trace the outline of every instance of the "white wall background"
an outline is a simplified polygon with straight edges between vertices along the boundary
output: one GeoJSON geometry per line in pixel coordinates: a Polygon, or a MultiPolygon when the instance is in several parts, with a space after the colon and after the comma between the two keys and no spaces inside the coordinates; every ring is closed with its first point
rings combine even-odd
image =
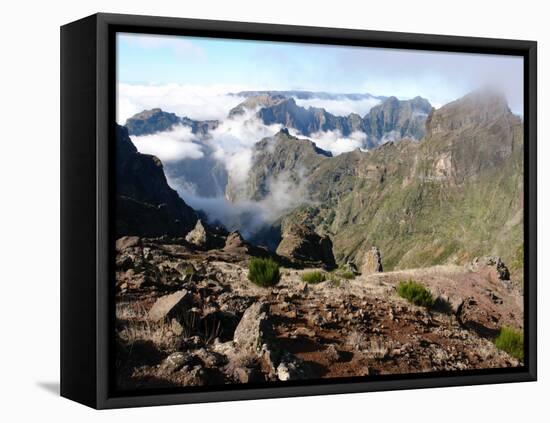
{"type": "Polygon", "coordinates": [[[0,420],[8,422],[40,420],[109,421],[171,421],[278,422],[308,421],[317,422],[360,421],[453,422],[476,421],[543,421],[543,415],[548,413],[549,372],[546,357],[550,336],[543,336],[549,328],[550,303],[548,297],[550,223],[546,217],[550,214],[550,166],[549,125],[546,119],[550,112],[550,32],[548,28],[548,12],[543,1],[495,1],[463,0],[459,2],[394,0],[373,2],[344,0],[311,2],[292,0],[258,1],[233,0],[229,1],[107,0],[61,2],[14,0],[2,4],[0,86],[1,155],[0,160],[1,205],[0,258],[0,420]],[[98,11],[337,27],[538,40],[539,46],[539,383],[530,383],[271,400],[96,412],[57,396],[59,337],[59,26],[98,11]]]}

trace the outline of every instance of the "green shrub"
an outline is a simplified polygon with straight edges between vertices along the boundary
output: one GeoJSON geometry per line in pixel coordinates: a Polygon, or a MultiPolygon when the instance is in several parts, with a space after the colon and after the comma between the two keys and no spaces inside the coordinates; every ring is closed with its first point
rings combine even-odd
{"type": "Polygon", "coordinates": [[[402,280],[397,287],[397,292],[399,296],[406,299],[410,302],[418,306],[422,306],[428,308],[433,307],[435,301],[430,291],[421,284],[412,280],[406,282],[402,280]]]}
{"type": "Polygon", "coordinates": [[[302,281],[309,283],[314,284],[322,282],[326,280],[326,274],[320,271],[309,271],[311,272],[307,272],[303,273],[301,277],[302,281]]]}
{"type": "Polygon", "coordinates": [[[355,275],[353,272],[349,271],[344,271],[340,273],[337,274],[343,278],[348,280],[355,279],[355,275]]]}
{"type": "Polygon", "coordinates": [[[346,269],[341,266],[338,268],[334,269],[330,271],[331,274],[344,279],[348,280],[355,279],[356,275],[356,274],[351,271],[346,269]]]}
{"type": "Polygon", "coordinates": [[[525,359],[524,358],[524,336],[523,332],[514,329],[509,327],[502,327],[499,334],[494,341],[496,347],[521,360],[525,359]]]}
{"type": "Polygon", "coordinates": [[[280,279],[280,272],[278,263],[270,258],[252,258],[249,263],[249,270],[248,277],[250,281],[259,286],[268,287],[276,285],[280,279]]]}

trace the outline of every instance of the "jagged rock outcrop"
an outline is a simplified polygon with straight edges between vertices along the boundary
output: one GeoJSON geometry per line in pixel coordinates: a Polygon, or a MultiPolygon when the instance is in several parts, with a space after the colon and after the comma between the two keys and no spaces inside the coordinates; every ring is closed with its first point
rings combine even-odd
{"type": "Polygon", "coordinates": [[[518,166],[508,161],[523,149],[523,125],[521,119],[510,112],[505,96],[498,92],[486,89],[473,92],[434,111],[429,117],[426,123],[427,130],[424,149],[429,155],[421,165],[425,166],[424,176],[425,180],[442,180],[455,184],[463,184],[472,179],[479,179],[481,175],[494,171],[503,167],[518,166]],[[444,172],[439,171],[443,166],[444,172]]]}
{"type": "Polygon", "coordinates": [[[210,236],[207,232],[201,220],[199,219],[196,224],[194,228],[185,236],[185,240],[190,243],[199,248],[203,249],[207,248],[210,240],[210,236]]]}
{"type": "Polygon", "coordinates": [[[183,201],[176,192],[167,183],[162,164],[159,159],[154,156],[139,153],[131,141],[126,128],[117,125],[116,148],[116,224],[115,228],[117,237],[127,235],[146,236],[150,237],[166,235],[177,237],[182,237],[193,228],[198,218],[196,212],[183,201]]]}
{"type": "Polygon", "coordinates": [[[310,107],[307,109],[296,104],[295,98],[288,98],[271,106],[262,108],[258,111],[257,116],[262,120],[264,124],[269,125],[278,123],[286,127],[296,128],[302,134],[306,136],[321,131],[338,130],[344,135],[348,135],[355,131],[360,131],[362,128],[362,121],[360,116],[356,114],[352,114],[348,116],[336,116],[321,108],[310,107]]]}
{"type": "Polygon", "coordinates": [[[235,231],[230,233],[227,237],[225,241],[224,250],[231,251],[241,251],[244,253],[248,253],[250,250],[250,246],[245,241],[241,235],[238,231],[235,231]]]}
{"type": "Polygon", "coordinates": [[[244,313],[234,333],[233,341],[236,348],[253,353],[261,353],[263,347],[273,341],[273,333],[272,322],[268,315],[268,306],[260,301],[251,305],[244,313]]]}
{"type": "Polygon", "coordinates": [[[410,100],[399,100],[395,97],[389,97],[380,104],[373,107],[363,118],[363,130],[367,135],[369,148],[375,147],[381,143],[408,138],[419,140],[425,135],[426,119],[433,108],[427,100],[420,97],[416,97],[410,100]]]}
{"type": "Polygon", "coordinates": [[[470,267],[471,271],[480,271],[485,273],[489,279],[494,282],[501,281],[508,281],[510,278],[510,271],[499,256],[485,256],[483,257],[477,257],[471,262],[470,267]]]}
{"type": "Polygon", "coordinates": [[[312,228],[305,225],[294,224],[290,223],[283,229],[282,240],[275,252],[280,255],[289,259],[292,261],[306,265],[319,265],[329,268],[335,268],[335,261],[332,249],[332,242],[328,236],[321,236],[315,232],[312,228]]]}
{"type": "Polygon", "coordinates": [[[380,252],[377,247],[373,246],[370,250],[366,251],[363,257],[363,261],[361,267],[361,273],[366,275],[374,273],[378,273],[383,271],[382,260],[380,252]]]}

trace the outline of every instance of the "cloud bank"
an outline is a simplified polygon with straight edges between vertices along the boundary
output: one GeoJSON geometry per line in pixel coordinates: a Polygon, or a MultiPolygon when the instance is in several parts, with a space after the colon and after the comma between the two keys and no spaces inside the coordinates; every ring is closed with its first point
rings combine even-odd
{"type": "Polygon", "coordinates": [[[242,87],[238,86],[214,85],[203,86],[199,85],[174,84],[158,85],[142,85],[119,83],[117,89],[117,122],[123,126],[127,119],[135,114],[148,109],[157,108],[196,120],[221,120],[225,118],[229,110],[244,100],[244,98],[226,94],[240,91],[242,87]]]}
{"type": "Polygon", "coordinates": [[[344,137],[339,130],[332,131],[318,132],[311,134],[308,138],[315,142],[318,147],[324,150],[329,151],[335,156],[363,147],[366,141],[366,134],[362,132],[358,131],[353,132],[349,137],[344,137]]]}
{"type": "Polygon", "coordinates": [[[149,135],[137,136],[132,136],[131,138],[138,151],[145,154],[151,154],[157,156],[161,161],[166,163],[173,162],[185,159],[199,159],[205,156],[200,145],[193,141],[197,139],[192,132],[190,127],[179,125],[170,130],[149,135]]]}

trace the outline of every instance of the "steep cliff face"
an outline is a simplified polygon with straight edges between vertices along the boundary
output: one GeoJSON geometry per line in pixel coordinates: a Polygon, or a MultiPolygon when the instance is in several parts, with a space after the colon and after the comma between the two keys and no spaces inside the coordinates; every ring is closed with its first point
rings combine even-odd
{"type": "Polygon", "coordinates": [[[154,156],[139,153],[129,138],[127,129],[117,125],[116,152],[116,230],[117,236],[131,235],[150,236],[157,236],[168,235],[178,237],[183,237],[195,226],[197,219],[195,211],[185,203],[167,183],[162,164],[159,159],[154,156]]]}
{"type": "MultiPolygon", "coordinates": [[[[523,123],[511,113],[502,98],[486,92],[477,92],[431,113],[427,121],[427,135],[419,142],[408,140],[387,143],[368,152],[355,151],[334,157],[319,158],[306,167],[308,176],[299,180],[305,184],[309,202],[299,207],[284,218],[282,222],[299,222],[313,226],[316,232],[329,235],[333,241],[336,259],[341,263],[353,261],[360,265],[364,252],[376,245],[381,251],[386,269],[418,267],[450,262],[464,263],[476,256],[495,254],[511,262],[523,245],[523,123]]],[[[257,156],[250,172],[254,180],[260,174],[263,181],[280,169],[297,168],[296,163],[306,163],[310,155],[296,150],[288,159],[284,152],[279,151],[271,157],[257,156]],[[265,166],[273,160],[272,167],[265,166]]],[[[262,195],[262,189],[251,192],[251,197],[262,195]]],[[[261,187],[254,183],[250,188],[261,187]]]]}
{"type": "Polygon", "coordinates": [[[460,184],[471,178],[475,178],[485,172],[505,166],[514,152],[523,149],[523,126],[520,118],[512,114],[509,109],[505,98],[500,94],[489,91],[480,91],[469,94],[461,99],[448,104],[431,114],[427,122],[427,133],[423,148],[426,156],[436,162],[436,166],[428,176],[437,177],[447,176],[452,182],[460,184]]]}
{"type": "Polygon", "coordinates": [[[424,136],[426,120],[432,108],[430,104],[427,100],[420,97],[416,97],[410,100],[399,100],[395,97],[390,97],[380,104],[372,108],[369,112],[363,119],[363,126],[368,138],[369,147],[373,147],[384,142],[408,138],[419,140],[424,136]]]}
{"type": "Polygon", "coordinates": [[[256,115],[267,125],[278,123],[286,127],[297,129],[301,134],[308,135],[321,131],[331,131],[338,130],[344,135],[348,135],[355,131],[360,131],[362,128],[362,122],[359,115],[353,114],[346,116],[337,116],[333,115],[322,108],[317,108],[311,107],[307,109],[296,104],[295,98],[288,98],[271,106],[261,108],[256,115]]]}

